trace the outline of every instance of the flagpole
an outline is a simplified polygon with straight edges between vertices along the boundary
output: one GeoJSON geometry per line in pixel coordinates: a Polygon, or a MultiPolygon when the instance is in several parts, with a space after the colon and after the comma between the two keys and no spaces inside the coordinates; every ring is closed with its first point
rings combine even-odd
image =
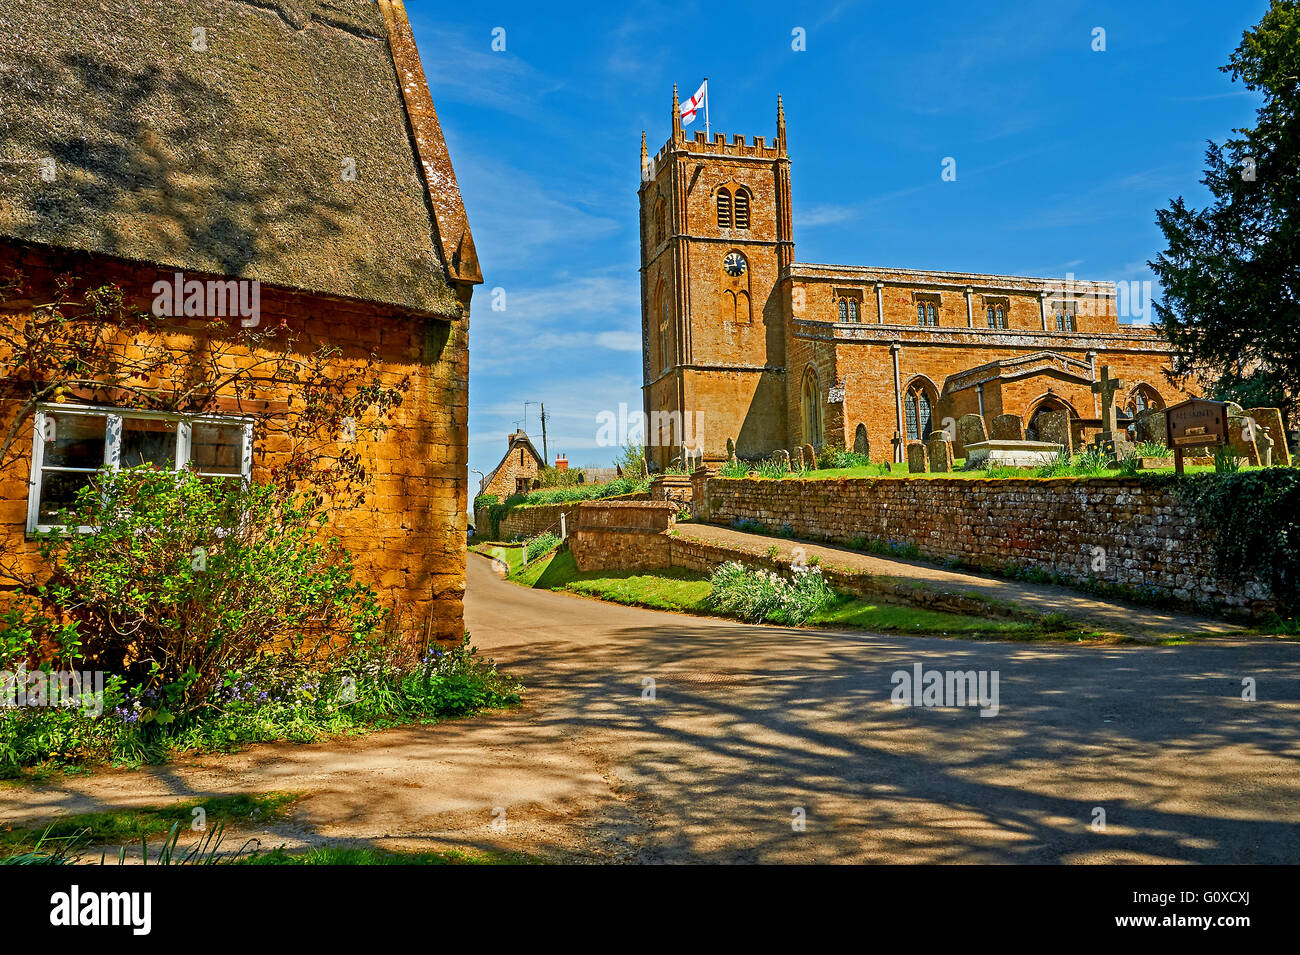
{"type": "Polygon", "coordinates": [[[704,94],[705,92],[704,102],[706,117],[706,139],[710,138],[709,108],[708,101],[709,101],[709,97],[707,85],[708,81],[707,76],[704,79],[704,94]]]}

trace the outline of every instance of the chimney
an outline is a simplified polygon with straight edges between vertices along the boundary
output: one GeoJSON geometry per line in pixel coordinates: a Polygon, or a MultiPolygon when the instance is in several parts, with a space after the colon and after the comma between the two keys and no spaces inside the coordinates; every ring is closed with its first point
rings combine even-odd
{"type": "Polygon", "coordinates": [[[555,463],[555,470],[560,471],[567,471],[568,465],[567,457],[562,454],[557,456],[555,463]]]}
{"type": "Polygon", "coordinates": [[[508,448],[512,447],[517,438],[524,436],[524,432],[521,429],[507,436],[508,448]]]}

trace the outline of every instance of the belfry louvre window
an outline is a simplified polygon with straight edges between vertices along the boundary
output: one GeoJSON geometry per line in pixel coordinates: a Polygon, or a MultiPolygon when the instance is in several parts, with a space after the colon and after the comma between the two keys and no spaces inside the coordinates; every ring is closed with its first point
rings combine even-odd
{"type": "Polygon", "coordinates": [[[27,533],[57,529],[59,512],[73,506],[77,494],[101,468],[119,469],[149,465],[174,472],[189,466],[203,477],[215,480],[248,480],[252,468],[252,422],[243,418],[211,415],[189,416],[81,406],[40,407],[35,417],[27,521],[27,533]]]}
{"type": "Polygon", "coordinates": [[[732,216],[732,197],[730,192],[725,188],[718,191],[717,198],[717,224],[719,228],[732,228],[733,217],[732,216]]]}
{"type": "Polygon", "coordinates": [[[735,228],[748,230],[750,226],[750,199],[748,191],[742,188],[736,191],[734,198],[735,228]]]}

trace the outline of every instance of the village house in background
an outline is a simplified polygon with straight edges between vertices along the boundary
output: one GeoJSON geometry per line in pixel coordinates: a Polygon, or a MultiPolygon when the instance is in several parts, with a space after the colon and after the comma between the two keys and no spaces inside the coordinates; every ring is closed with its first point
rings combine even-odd
{"type": "MultiPolygon", "coordinates": [[[[472,287],[482,280],[461,196],[404,9],[398,0],[297,0],[293,4],[210,0],[65,0],[59,4],[5,3],[0,13],[0,270],[23,272],[33,292],[24,300],[8,301],[0,320],[18,322],[51,296],[56,276],[72,272],[87,288],[117,282],[141,308],[149,309],[156,280],[258,280],[261,327],[283,325],[307,350],[337,345],[340,371],[374,357],[382,381],[412,380],[386,434],[354,440],[374,486],[362,506],[333,514],[331,531],[355,554],[358,577],[378,589],[405,640],[459,640],[463,633],[467,464],[467,328],[472,287]]],[[[249,425],[247,411],[284,410],[303,398],[269,382],[252,394],[221,393],[201,420],[115,407],[109,389],[88,390],[41,407],[19,438],[30,451],[0,476],[1,531],[35,558],[31,531],[49,524],[96,468],[146,462],[257,482],[283,463],[286,449],[249,425]]],[[[205,341],[184,320],[176,322],[177,361],[204,361],[205,341]]],[[[9,389],[0,398],[6,428],[16,415],[17,401],[9,389]]]]}
{"type": "Polygon", "coordinates": [[[755,458],[805,445],[867,450],[876,461],[904,461],[908,441],[922,442],[945,425],[958,456],[964,450],[954,424],[965,415],[980,415],[990,423],[1002,416],[1008,432],[1035,439],[1047,414],[1067,415],[1079,442],[1103,430],[1096,382],[1104,364],[1125,384],[1115,399],[1122,421],[1189,396],[1166,380],[1169,349],[1155,328],[1120,324],[1115,284],[973,273],[805,264],[795,261],[785,117],[778,97],[776,139],[685,135],[674,89],[671,138],[653,157],[642,140],[640,203],[644,407],[649,458],[660,469],[689,447],[708,460],[725,460],[730,439],[738,457],[755,458]]]}
{"type": "Polygon", "coordinates": [[[480,481],[479,494],[496,494],[501,501],[514,494],[526,493],[540,486],[539,476],[547,463],[521,428],[507,436],[508,447],[506,453],[496,467],[480,481]]]}

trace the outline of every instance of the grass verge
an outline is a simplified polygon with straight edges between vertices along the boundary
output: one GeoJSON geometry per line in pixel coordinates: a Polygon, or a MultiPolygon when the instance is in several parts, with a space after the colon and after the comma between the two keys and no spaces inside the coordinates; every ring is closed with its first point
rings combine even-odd
{"type": "Polygon", "coordinates": [[[278,849],[242,858],[233,863],[239,865],[270,866],[274,865],[307,866],[479,865],[546,865],[548,860],[524,853],[475,850],[449,850],[438,852],[402,852],[370,848],[336,847],[322,847],[299,852],[278,849]]]}
{"type": "Polygon", "coordinates": [[[74,839],[82,845],[118,845],[166,835],[176,823],[187,829],[195,819],[194,809],[202,809],[209,824],[225,819],[230,824],[265,823],[286,819],[301,793],[270,792],[259,794],[245,794],[179,802],[159,807],[138,807],[93,813],[62,816],[40,827],[0,826],[0,858],[29,853],[41,845],[74,839]]]}
{"type": "MultiPolygon", "coordinates": [[[[878,632],[892,632],[971,639],[1070,642],[1105,642],[1112,639],[1096,632],[1079,629],[1063,618],[1055,616],[1031,621],[958,614],[883,601],[841,595],[828,607],[810,617],[805,626],[839,627],[878,632]]],[[[579,572],[567,548],[509,577],[512,582],[532,588],[572,593],[632,606],[712,616],[718,616],[706,603],[711,587],[706,574],[672,567],[651,572],[606,570],[579,572]]]]}

